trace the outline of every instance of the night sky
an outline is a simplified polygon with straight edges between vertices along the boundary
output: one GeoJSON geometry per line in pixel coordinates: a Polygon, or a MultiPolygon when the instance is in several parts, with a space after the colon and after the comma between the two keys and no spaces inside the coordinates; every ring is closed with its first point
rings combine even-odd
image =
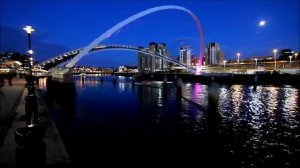
{"type": "MultiPolygon", "coordinates": [[[[84,47],[104,32],[119,22],[143,10],[162,5],[180,5],[190,10],[197,15],[203,29],[205,46],[210,42],[218,42],[225,55],[225,60],[235,59],[237,51],[241,53],[241,58],[271,55],[274,48],[280,49],[287,48],[298,51],[300,44],[300,0],[168,0],[72,0],[0,0],[0,51],[16,51],[22,53],[26,53],[28,46],[26,33],[22,28],[27,25],[33,26],[36,30],[32,35],[32,48],[35,52],[33,59],[41,61],[73,49],[84,47]],[[260,19],[266,21],[265,27],[259,26],[260,19]]],[[[126,26],[101,43],[104,44],[121,44],[135,46],[148,46],[148,42],[162,42],[166,43],[171,56],[178,56],[180,46],[189,45],[195,55],[199,53],[199,33],[193,19],[184,12],[176,10],[164,10],[144,17],[126,26]]],[[[103,51],[87,55],[77,65],[101,66],[106,67],[124,65],[136,65],[137,61],[136,53],[128,51],[103,51]]]]}

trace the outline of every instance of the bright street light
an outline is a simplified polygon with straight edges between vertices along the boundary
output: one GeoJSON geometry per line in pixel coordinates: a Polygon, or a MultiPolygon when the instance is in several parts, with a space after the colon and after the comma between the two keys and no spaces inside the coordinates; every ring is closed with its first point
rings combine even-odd
{"type": "Polygon", "coordinates": [[[257,68],[257,60],[259,59],[255,58],[255,68],[257,68]]]}
{"type": "Polygon", "coordinates": [[[33,50],[28,50],[27,52],[31,55],[34,53],[33,50]]]}
{"type": "Polygon", "coordinates": [[[240,53],[237,53],[238,61],[237,59],[238,63],[239,65],[239,61],[240,53]]]}
{"type": "Polygon", "coordinates": [[[262,20],[259,22],[259,26],[263,26],[267,23],[263,20],[262,20]]]}
{"type": "Polygon", "coordinates": [[[23,28],[28,34],[32,34],[30,33],[36,31],[31,27],[33,26],[27,26],[23,28]]]}
{"type": "Polygon", "coordinates": [[[274,54],[274,69],[276,69],[276,55],[277,49],[275,49],[273,50],[274,54]]]}
{"type": "Polygon", "coordinates": [[[291,62],[292,56],[291,55],[289,56],[290,62],[290,68],[291,66],[291,62]]]}
{"type": "Polygon", "coordinates": [[[28,26],[27,24],[27,26],[23,28],[26,32],[28,35],[28,40],[29,50],[31,50],[31,44],[30,37],[31,33],[35,31],[35,28],[34,30],[32,26],[28,26]]]}
{"type": "Polygon", "coordinates": [[[297,59],[298,53],[295,53],[295,62],[297,59]]]}
{"type": "Polygon", "coordinates": [[[225,66],[227,61],[225,60],[223,60],[224,68],[225,71],[225,66]]]}
{"type": "Polygon", "coordinates": [[[32,26],[28,26],[27,24],[27,26],[23,28],[26,32],[28,35],[28,51],[27,51],[29,54],[29,59],[31,60],[30,63],[30,71],[33,71],[31,70],[33,63],[32,58],[33,50],[31,48],[31,33],[35,31],[32,26]]]}

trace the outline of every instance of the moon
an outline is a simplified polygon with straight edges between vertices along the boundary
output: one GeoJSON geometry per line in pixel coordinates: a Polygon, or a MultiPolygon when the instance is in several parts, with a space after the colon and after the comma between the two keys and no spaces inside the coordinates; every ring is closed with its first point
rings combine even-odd
{"type": "Polygon", "coordinates": [[[265,27],[266,21],[262,20],[259,22],[259,26],[263,27],[264,25],[265,27]]]}

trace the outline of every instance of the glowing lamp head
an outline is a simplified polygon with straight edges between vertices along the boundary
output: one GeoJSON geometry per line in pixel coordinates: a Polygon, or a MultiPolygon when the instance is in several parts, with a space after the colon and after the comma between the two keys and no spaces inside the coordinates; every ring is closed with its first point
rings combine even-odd
{"type": "Polygon", "coordinates": [[[274,49],[273,52],[276,53],[277,51],[277,49],[274,49]]]}
{"type": "Polygon", "coordinates": [[[32,55],[34,53],[33,50],[28,50],[27,52],[32,55]]]}
{"type": "Polygon", "coordinates": [[[262,26],[260,27],[265,26],[266,22],[263,20],[262,19],[259,23],[259,26],[262,26]]]}
{"type": "Polygon", "coordinates": [[[23,28],[28,34],[30,34],[35,31],[32,27],[33,26],[27,26],[23,28]]]}

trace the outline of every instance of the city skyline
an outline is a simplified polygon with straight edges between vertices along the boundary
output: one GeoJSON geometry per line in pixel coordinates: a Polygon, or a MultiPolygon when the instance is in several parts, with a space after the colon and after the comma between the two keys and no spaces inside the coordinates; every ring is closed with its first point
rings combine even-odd
{"type": "MultiPolygon", "coordinates": [[[[35,52],[34,56],[36,60],[41,61],[65,52],[88,45],[94,39],[111,27],[134,14],[152,7],[171,4],[185,7],[197,15],[204,32],[204,46],[211,42],[220,43],[226,59],[235,59],[237,51],[241,53],[241,58],[256,56],[272,55],[273,48],[281,49],[288,48],[299,51],[299,1],[295,0],[282,1],[278,0],[256,1],[222,1],[218,0],[197,2],[197,1],[182,2],[178,1],[165,1],[159,2],[141,1],[137,3],[133,1],[126,1],[129,3],[121,3],[121,1],[106,1],[98,2],[91,0],[83,2],[66,0],[62,1],[41,2],[33,0],[24,2],[17,0],[9,1],[5,0],[0,2],[0,16],[1,36],[0,51],[15,51],[26,54],[27,47],[26,34],[22,28],[26,25],[31,25],[37,30],[32,35],[32,47],[35,52]]],[[[197,28],[192,18],[183,12],[170,10],[151,14],[126,26],[103,42],[103,44],[120,44],[138,46],[147,46],[149,42],[166,43],[171,56],[179,56],[180,46],[191,46],[193,56],[199,54],[199,37],[197,28]]],[[[105,51],[92,54],[81,60],[78,65],[104,66],[135,65],[137,54],[133,52],[115,51],[105,51]]]]}

